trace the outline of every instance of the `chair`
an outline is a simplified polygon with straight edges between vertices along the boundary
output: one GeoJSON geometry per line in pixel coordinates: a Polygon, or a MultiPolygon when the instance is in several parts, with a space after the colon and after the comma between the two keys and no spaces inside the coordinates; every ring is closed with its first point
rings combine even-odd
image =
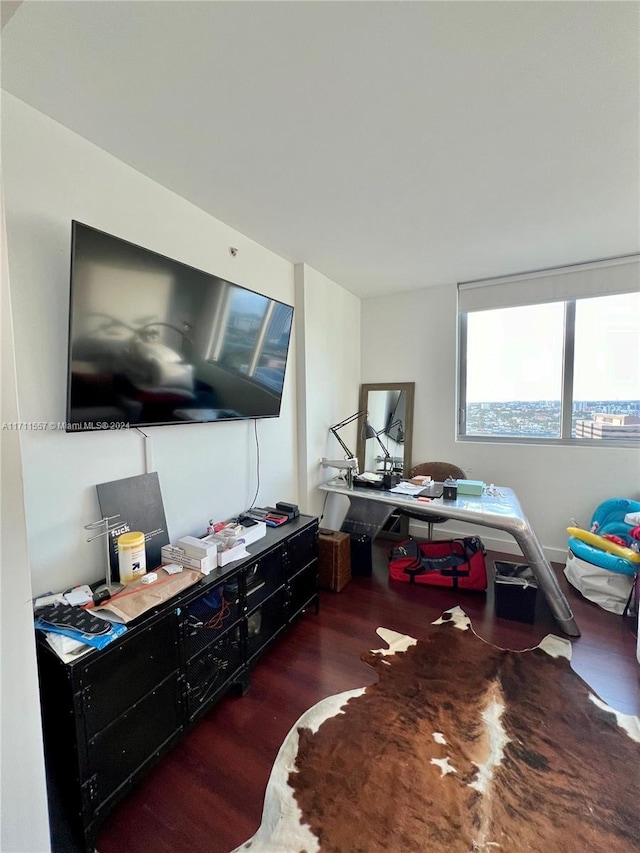
{"type": "Polygon", "coordinates": [[[447,478],[460,479],[466,479],[466,474],[461,468],[451,463],[443,462],[425,462],[412,467],[409,473],[409,479],[418,476],[429,476],[436,482],[444,482],[447,478]]]}
{"type": "MultiPolygon", "coordinates": [[[[449,478],[456,479],[466,479],[466,474],[461,468],[454,464],[446,462],[425,462],[412,467],[409,473],[409,479],[418,476],[430,476],[434,482],[443,482],[449,478]]],[[[433,537],[433,525],[445,522],[447,518],[443,516],[430,516],[428,517],[416,515],[406,512],[408,516],[427,522],[427,536],[430,541],[433,537]]]]}

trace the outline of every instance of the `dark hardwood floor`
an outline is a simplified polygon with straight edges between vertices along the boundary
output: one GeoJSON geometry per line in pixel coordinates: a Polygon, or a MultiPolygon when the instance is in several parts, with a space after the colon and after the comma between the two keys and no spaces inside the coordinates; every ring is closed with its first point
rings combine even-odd
{"type": "MultiPolygon", "coordinates": [[[[338,594],[323,592],[319,615],[308,611],[264,656],[252,671],[250,691],[243,697],[227,696],[147,775],[145,779],[106,819],[97,843],[98,853],[133,853],[144,850],[165,853],[226,853],[249,838],[259,826],[265,788],[274,758],[287,732],[306,709],[328,695],[371,683],[375,673],[360,660],[361,652],[384,645],[375,632],[380,625],[420,638],[439,613],[458,603],[467,611],[479,636],[504,647],[522,649],[536,645],[548,632],[559,633],[545,603],[539,601],[534,626],[493,617],[493,593],[454,593],[387,581],[387,554],[392,543],[379,540],[374,546],[374,570],[372,578],[355,578],[338,594]]],[[[573,667],[602,698],[621,712],[640,715],[640,667],[635,656],[636,638],[630,620],[608,613],[585,600],[567,584],[558,566],[559,579],[568,596],[583,636],[573,641],[573,667]]],[[[489,558],[518,560],[514,556],[490,554],[489,558]]]]}

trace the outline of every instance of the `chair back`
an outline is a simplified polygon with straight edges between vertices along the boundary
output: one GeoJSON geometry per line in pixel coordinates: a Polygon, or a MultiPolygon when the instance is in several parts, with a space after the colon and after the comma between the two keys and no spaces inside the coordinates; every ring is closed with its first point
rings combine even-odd
{"type": "Polygon", "coordinates": [[[409,478],[416,476],[430,476],[435,482],[444,482],[447,478],[458,479],[466,479],[465,472],[458,466],[454,464],[446,462],[427,462],[416,465],[409,471],[409,478]]]}

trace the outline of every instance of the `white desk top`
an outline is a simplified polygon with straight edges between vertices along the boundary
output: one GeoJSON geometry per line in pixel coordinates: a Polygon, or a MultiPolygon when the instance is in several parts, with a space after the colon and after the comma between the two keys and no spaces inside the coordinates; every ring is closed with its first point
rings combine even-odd
{"type": "Polygon", "coordinates": [[[387,490],[359,487],[349,488],[343,479],[336,477],[318,487],[323,491],[345,495],[351,499],[355,498],[390,504],[411,512],[427,516],[432,515],[440,516],[504,530],[511,533],[530,530],[530,525],[513,490],[506,487],[494,487],[490,495],[487,488],[482,496],[458,495],[457,499],[453,501],[436,498],[428,502],[420,501],[417,497],[387,490]]]}

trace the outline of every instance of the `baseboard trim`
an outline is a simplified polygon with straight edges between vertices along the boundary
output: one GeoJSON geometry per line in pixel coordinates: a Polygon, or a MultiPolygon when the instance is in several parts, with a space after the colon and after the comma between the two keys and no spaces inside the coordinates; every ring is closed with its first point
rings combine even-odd
{"type": "MultiPolygon", "coordinates": [[[[438,524],[433,527],[433,539],[443,539],[458,538],[473,535],[479,535],[487,550],[495,551],[522,556],[522,552],[513,538],[505,534],[503,539],[500,531],[484,527],[474,527],[473,531],[468,525],[466,530],[458,529],[449,524],[438,524]]],[[[542,550],[549,561],[564,564],[566,560],[566,548],[561,549],[553,547],[542,546],[542,550]]],[[[420,538],[427,538],[427,524],[411,518],[409,526],[410,535],[420,538]]]]}

